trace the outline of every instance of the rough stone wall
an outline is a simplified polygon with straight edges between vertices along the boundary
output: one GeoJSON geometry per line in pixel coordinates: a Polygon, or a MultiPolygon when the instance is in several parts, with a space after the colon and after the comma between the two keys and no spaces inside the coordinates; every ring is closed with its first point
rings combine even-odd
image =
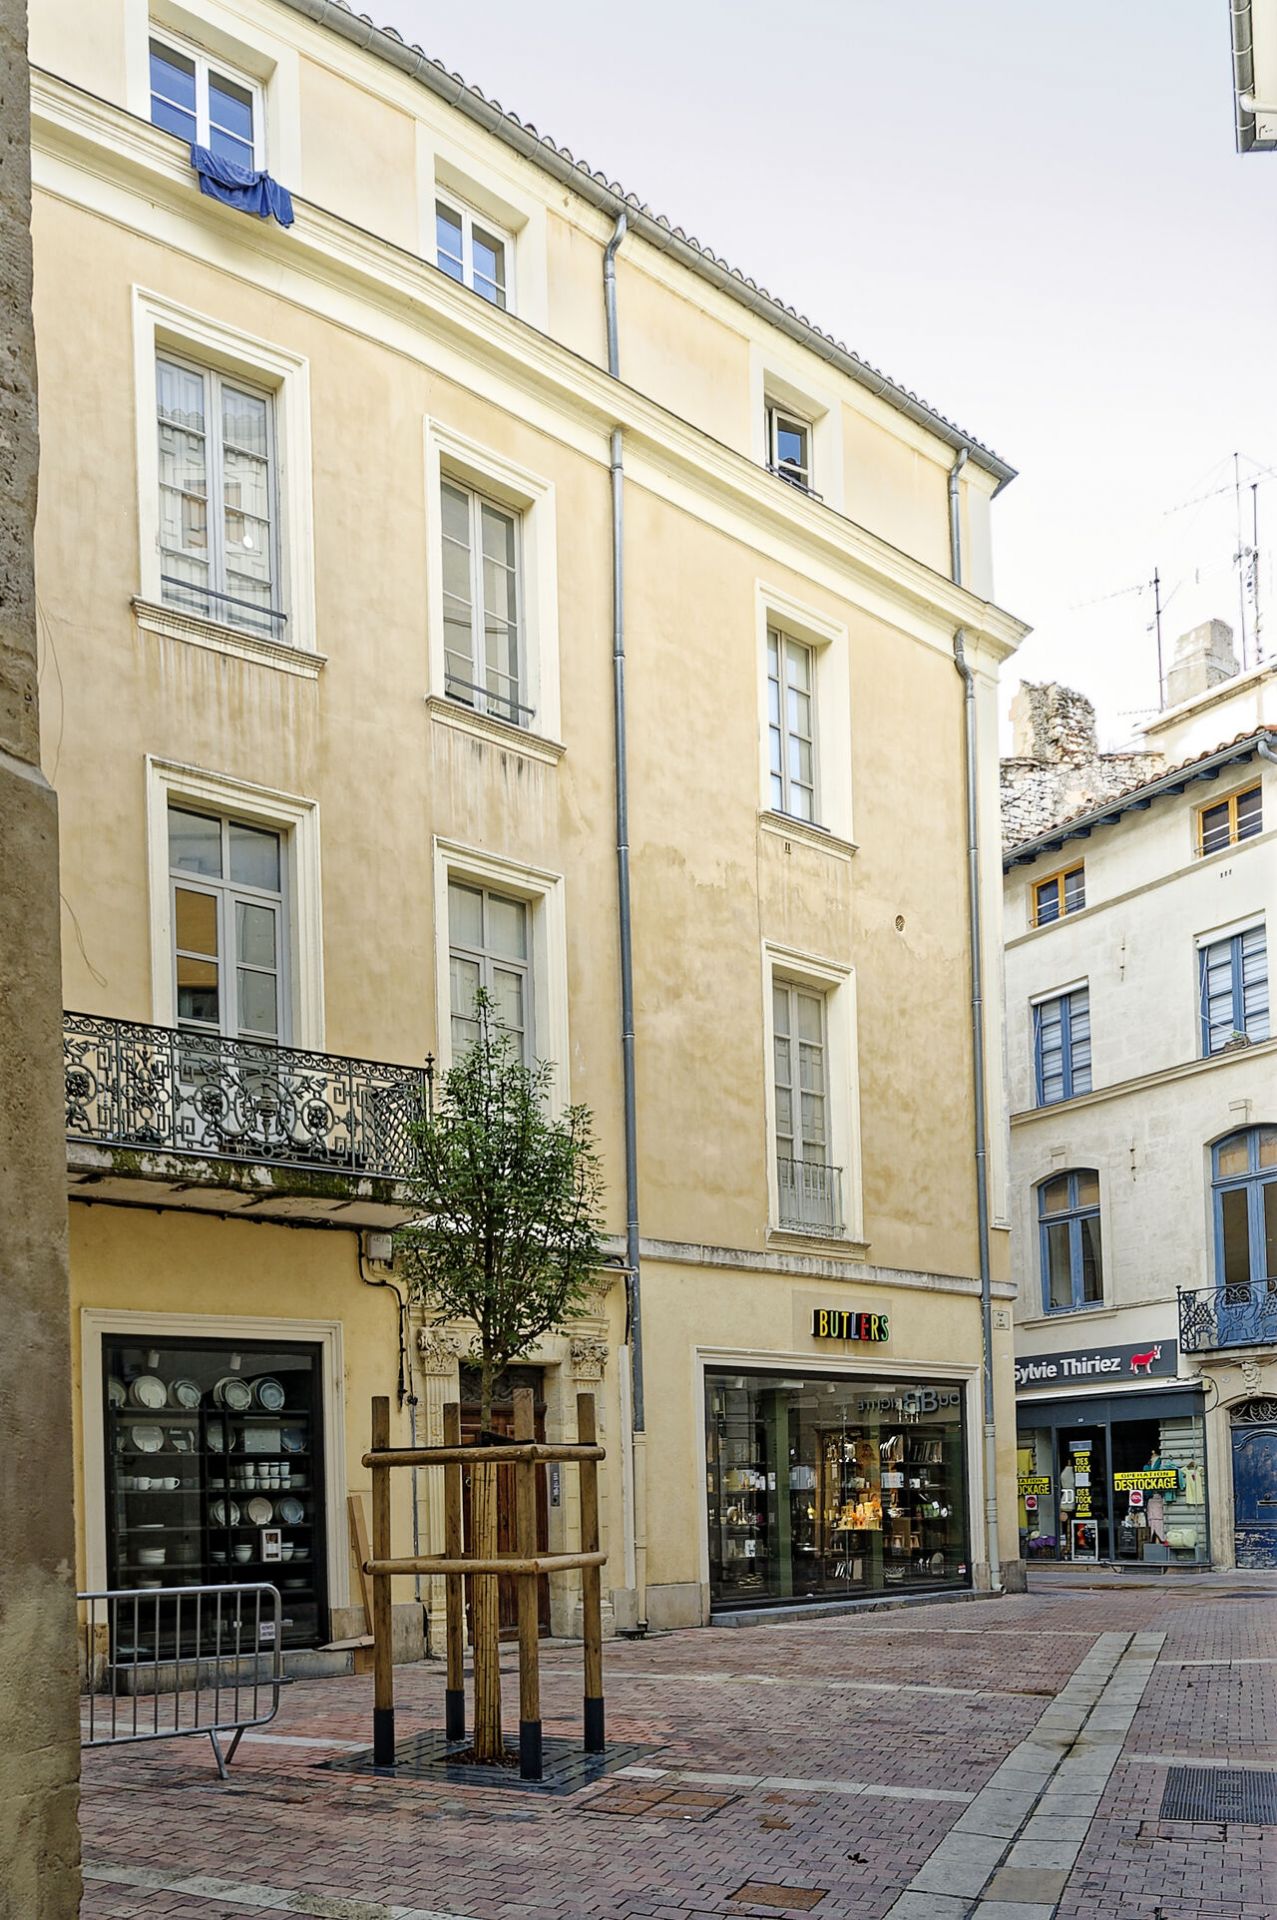
{"type": "Polygon", "coordinates": [[[1082,693],[1054,683],[1023,683],[1012,701],[1014,755],[1002,760],[1000,772],[1003,845],[1013,846],[1092,806],[1099,805],[1145,780],[1155,778],[1164,768],[1164,756],[1156,752],[1102,753],[1098,751],[1094,708],[1082,693]]]}
{"type": "Polygon", "coordinates": [[[0,1920],[68,1920],[79,1912],[78,1734],[64,1126],[62,1097],[57,825],[56,800],[40,772],[33,542],[38,456],[35,348],[31,312],[30,164],[25,0],[0,0],[0,1309],[4,1331],[0,1346],[0,1920]]]}

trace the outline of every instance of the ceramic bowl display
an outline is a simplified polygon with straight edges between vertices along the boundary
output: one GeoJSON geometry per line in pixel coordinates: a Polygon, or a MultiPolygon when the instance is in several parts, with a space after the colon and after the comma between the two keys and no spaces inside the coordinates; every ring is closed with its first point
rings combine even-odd
{"type": "Polygon", "coordinates": [[[129,1389],[128,1399],[136,1406],[151,1411],[161,1409],[168,1403],[168,1391],[163,1382],[156,1375],[141,1375],[134,1380],[129,1389]]]}
{"type": "Polygon", "coordinates": [[[159,1578],[139,1578],[136,1584],[138,1588],[144,1590],[158,1590],[163,1588],[163,1580],[159,1578]]]}
{"type": "Polygon", "coordinates": [[[301,1502],[290,1496],[279,1501],[277,1509],[279,1519],[283,1524],[291,1526],[299,1525],[304,1521],[305,1510],[301,1502]]]}
{"type": "Polygon", "coordinates": [[[253,1393],[258,1405],[267,1411],[276,1412],[282,1409],[286,1400],[286,1390],[276,1378],[264,1375],[253,1383],[253,1393]]]}
{"type": "Polygon", "coordinates": [[[164,1446],[164,1433],[161,1427],[146,1425],[135,1425],[128,1429],[128,1443],[136,1450],[147,1453],[161,1452],[164,1446]]]}
{"type": "Polygon", "coordinates": [[[231,1411],[240,1412],[246,1411],[252,1405],[253,1393],[247,1382],[236,1376],[225,1376],[214,1385],[213,1397],[216,1404],[231,1411]]]}
{"type": "Polygon", "coordinates": [[[202,1399],[202,1391],[195,1381],[184,1378],[173,1380],[169,1389],[169,1397],[172,1405],[192,1412],[200,1406],[202,1399]]]}
{"type": "Polygon", "coordinates": [[[233,1550],[235,1560],[242,1563],[248,1562],[253,1556],[253,1549],[251,1544],[236,1544],[233,1550]]]}

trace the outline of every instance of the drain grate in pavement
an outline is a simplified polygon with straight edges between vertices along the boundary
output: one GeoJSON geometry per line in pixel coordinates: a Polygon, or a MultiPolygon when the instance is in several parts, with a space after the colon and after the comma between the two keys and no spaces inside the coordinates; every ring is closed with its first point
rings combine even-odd
{"type": "Polygon", "coordinates": [[[1168,1773],[1159,1815],[1161,1821],[1200,1822],[1226,1822],[1277,1826],[1277,1772],[1215,1768],[1171,1767],[1168,1773]]]}
{"type": "Polygon", "coordinates": [[[478,1787],[557,1795],[570,1794],[617,1770],[645,1759],[655,1749],[636,1745],[611,1745],[602,1753],[584,1753],[578,1741],[547,1735],[543,1742],[543,1779],[537,1783],[519,1778],[517,1746],[507,1743],[508,1763],[505,1767],[466,1763],[471,1741],[449,1742],[443,1733],[428,1731],[396,1743],[394,1768],[378,1768],[373,1762],[371,1749],[353,1752],[319,1764],[326,1771],[370,1774],[389,1780],[412,1780],[440,1785],[478,1787]]]}
{"type": "Polygon", "coordinates": [[[811,1911],[825,1896],[828,1889],[803,1888],[775,1883],[749,1881],[745,1883],[729,1896],[730,1900],[744,1904],[793,1911],[811,1911]]]}

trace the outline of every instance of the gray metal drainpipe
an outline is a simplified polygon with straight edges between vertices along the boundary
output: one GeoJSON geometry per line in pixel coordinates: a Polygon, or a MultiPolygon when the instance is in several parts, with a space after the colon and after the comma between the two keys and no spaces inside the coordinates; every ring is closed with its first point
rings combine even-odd
{"type": "MultiPolygon", "coordinates": [[[[978,809],[978,769],[974,675],[965,657],[965,631],[959,626],[953,640],[954,661],[964,685],[968,898],[971,945],[971,989],[970,1006],[975,1092],[975,1148],[979,1261],[982,1315],[983,1472],[985,1485],[986,1546],[992,1592],[1002,1591],[998,1529],[997,1480],[988,1181],[988,1128],[987,1124],[981,893],[981,858],[978,809]]],[[[948,491],[952,576],[956,584],[962,585],[962,559],[959,478],[969,456],[966,448],[960,450],[948,475],[948,491]]]]}
{"type": "Polygon", "coordinates": [[[1277,755],[1270,746],[1268,736],[1263,736],[1257,743],[1257,749],[1259,756],[1277,765],[1277,755]]]}
{"type": "MultiPolygon", "coordinates": [[[[640,1262],[634,1003],[627,760],[624,599],[624,483],[622,431],[616,426],[610,436],[612,533],[615,804],[626,1196],[626,1263],[627,1339],[630,1361],[631,1425],[636,1632],[646,1632],[646,1451],[640,1262]]],[[[604,254],[604,295],[609,375],[619,380],[619,354],[615,257],[627,231],[627,215],[622,210],[604,254]]]]}

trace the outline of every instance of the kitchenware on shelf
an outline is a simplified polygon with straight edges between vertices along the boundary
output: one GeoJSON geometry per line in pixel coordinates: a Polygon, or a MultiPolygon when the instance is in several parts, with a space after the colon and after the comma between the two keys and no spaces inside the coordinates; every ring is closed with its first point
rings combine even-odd
{"type": "Polygon", "coordinates": [[[227,1559],[226,1551],[222,1550],[211,1550],[210,1555],[211,1561],[218,1564],[225,1564],[227,1559]]]}
{"type": "Polygon", "coordinates": [[[170,1491],[177,1490],[181,1484],[179,1476],[166,1476],[157,1483],[163,1490],[170,1491]]]}
{"type": "Polygon", "coordinates": [[[224,1478],[210,1478],[207,1484],[210,1490],[217,1491],[225,1490],[227,1483],[224,1478]]]}
{"type": "Polygon", "coordinates": [[[276,1412],[282,1409],[286,1400],[286,1393],[282,1384],[276,1378],[265,1376],[253,1382],[253,1393],[258,1405],[270,1412],[276,1412]]]}
{"type": "Polygon", "coordinates": [[[225,1376],[214,1385],[213,1397],[216,1404],[233,1412],[245,1412],[252,1404],[252,1390],[246,1381],[236,1376],[225,1376]]]}
{"type": "Polygon", "coordinates": [[[301,1524],[304,1520],[305,1510],[302,1503],[295,1498],[290,1496],[279,1501],[277,1509],[279,1519],[283,1524],[294,1526],[301,1524]]]}
{"type": "Polygon", "coordinates": [[[197,1542],[181,1541],[174,1547],[173,1556],[175,1562],[182,1565],[190,1565],[199,1561],[199,1550],[197,1542]]]}
{"type": "Polygon", "coordinates": [[[128,1391],[124,1382],[114,1377],[110,1377],[107,1381],[107,1394],[109,1406],[117,1408],[123,1406],[127,1403],[128,1391]]]}
{"type": "Polygon", "coordinates": [[[306,1451],[307,1440],[305,1429],[296,1427],[284,1427],[281,1433],[280,1442],[282,1451],[290,1453],[297,1453],[306,1451]]]}
{"type": "Polygon", "coordinates": [[[227,1432],[219,1421],[210,1421],[207,1433],[207,1442],[209,1450],[213,1452],[229,1452],[237,1446],[237,1436],[232,1432],[227,1432]]]}
{"type": "Polygon", "coordinates": [[[215,1525],[235,1527],[240,1524],[240,1508],[234,1500],[225,1501],[218,1498],[210,1503],[210,1518],[215,1525]]]}
{"type": "Polygon", "coordinates": [[[194,1411],[200,1406],[202,1399],[202,1390],[195,1381],[185,1378],[180,1378],[173,1381],[169,1388],[169,1397],[172,1405],[187,1411],[194,1411]]]}
{"type": "Polygon", "coordinates": [[[137,1522],[134,1529],[136,1531],[157,1531],[161,1530],[163,1523],[159,1521],[137,1522]]]}
{"type": "Polygon", "coordinates": [[[273,1509],[270,1501],[260,1496],[256,1496],[248,1502],[246,1512],[248,1520],[254,1525],[260,1527],[270,1524],[273,1516],[273,1509]]]}
{"type": "Polygon", "coordinates": [[[280,1556],[283,1561],[291,1560],[294,1556],[294,1544],[291,1542],[281,1542],[280,1551],[280,1556]]]}
{"type": "Polygon", "coordinates": [[[171,1450],[181,1453],[187,1453],[193,1451],[194,1436],[191,1430],[186,1427],[168,1429],[168,1442],[171,1450]]]}
{"type": "Polygon", "coordinates": [[[246,1453],[257,1455],[272,1455],[278,1453],[281,1447],[281,1430],[277,1424],[263,1424],[259,1422],[247,1422],[243,1432],[243,1446],[246,1453]]]}
{"type": "Polygon", "coordinates": [[[253,1547],[248,1543],[235,1544],[233,1551],[235,1560],[246,1564],[253,1556],[253,1547]]]}
{"type": "Polygon", "coordinates": [[[133,1405],[153,1412],[166,1406],[168,1402],[168,1391],[163,1381],[154,1375],[145,1374],[137,1377],[130,1386],[128,1396],[133,1405]]]}
{"type": "Polygon", "coordinates": [[[164,1432],[159,1426],[147,1425],[135,1425],[128,1429],[128,1444],[137,1451],[153,1453],[163,1450],[164,1444],[164,1432]]]}
{"type": "Polygon", "coordinates": [[[304,1576],[296,1576],[283,1579],[281,1583],[283,1587],[290,1590],[294,1590],[304,1588],[307,1583],[304,1576]]]}
{"type": "Polygon", "coordinates": [[[165,1563],[167,1550],[164,1546],[139,1548],[136,1555],[139,1565],[150,1567],[156,1567],[161,1566],[165,1563]]]}
{"type": "Polygon", "coordinates": [[[139,1578],[136,1583],[137,1587],[142,1590],[159,1590],[163,1588],[164,1582],[159,1578],[139,1578]]]}

